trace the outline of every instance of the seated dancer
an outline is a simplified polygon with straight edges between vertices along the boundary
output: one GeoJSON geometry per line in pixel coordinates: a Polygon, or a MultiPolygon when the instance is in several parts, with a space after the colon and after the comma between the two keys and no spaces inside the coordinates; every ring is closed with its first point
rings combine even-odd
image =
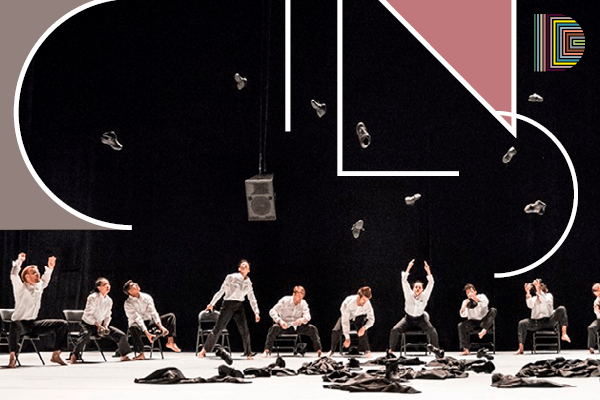
{"type": "Polygon", "coordinates": [[[389,344],[388,353],[392,353],[397,345],[402,333],[406,332],[410,327],[418,327],[426,333],[431,345],[442,354],[439,349],[438,335],[436,330],[430,322],[429,317],[425,310],[434,285],[434,280],[428,263],[424,261],[424,268],[427,273],[428,286],[424,289],[423,282],[418,280],[413,283],[412,290],[408,280],[408,276],[415,260],[414,259],[409,262],[406,271],[401,272],[401,280],[405,301],[405,305],[404,309],[406,314],[391,330],[389,340],[389,344]]]}
{"type": "Polygon", "coordinates": [[[243,259],[238,264],[238,273],[234,273],[227,275],[220,289],[214,296],[210,303],[207,305],[206,309],[212,311],[215,305],[220,298],[224,296],[224,300],[219,317],[213,329],[209,334],[201,352],[198,354],[198,358],[204,358],[207,351],[212,351],[222,331],[233,316],[243,340],[244,354],[249,361],[253,359],[251,348],[250,336],[243,305],[244,298],[247,296],[255,316],[255,321],[258,323],[260,319],[260,315],[257,302],[253,290],[252,282],[248,276],[250,269],[250,265],[247,260],[243,259]]]}
{"type": "Polygon", "coordinates": [[[44,273],[41,277],[37,266],[31,265],[26,267],[19,273],[22,264],[26,258],[26,253],[20,253],[11,270],[10,277],[14,292],[15,306],[9,333],[9,361],[8,368],[17,368],[16,354],[19,349],[19,344],[22,336],[28,334],[41,335],[54,332],[55,336],[51,361],[62,365],[66,365],[65,361],[60,357],[61,349],[65,347],[67,343],[68,325],[67,321],[60,319],[52,319],[36,320],[41,306],[41,300],[44,289],[48,286],[56,263],[56,257],[50,256],[44,273]]]}
{"type": "Polygon", "coordinates": [[[100,277],[95,282],[95,286],[91,293],[87,298],[86,305],[82,319],[80,323],[81,333],[70,356],[70,363],[72,364],[81,359],[81,355],[85,347],[90,342],[90,337],[95,330],[99,336],[109,338],[118,344],[118,351],[121,361],[130,361],[129,355],[132,351],[127,339],[127,335],[120,330],[110,325],[111,319],[113,302],[108,294],[111,288],[110,282],[106,278],[100,277]]]}
{"type": "Polygon", "coordinates": [[[144,347],[141,334],[144,333],[150,342],[157,340],[161,336],[167,336],[167,342],[166,347],[176,352],[182,352],[173,339],[176,337],[176,316],[172,313],[168,313],[160,316],[156,310],[153,298],[148,294],[141,292],[140,285],[130,280],[123,285],[123,292],[129,296],[124,304],[125,313],[128,319],[128,324],[132,338],[134,351],[138,354],[134,359],[139,360],[145,359],[144,351],[144,347]],[[151,329],[156,327],[161,331],[160,335],[150,332],[151,329]]]}
{"type": "Polygon", "coordinates": [[[469,333],[479,327],[482,330],[477,334],[481,340],[493,323],[497,313],[495,308],[488,308],[489,302],[488,298],[483,294],[478,294],[475,288],[471,283],[467,283],[464,288],[467,298],[464,300],[460,309],[460,316],[468,319],[458,324],[458,329],[460,345],[462,351],[461,355],[470,355],[469,346],[469,333]]]}
{"type": "Polygon", "coordinates": [[[526,303],[529,308],[532,309],[531,318],[521,320],[518,325],[518,335],[519,347],[515,355],[521,355],[524,351],[524,345],[528,330],[535,331],[542,329],[553,329],[557,323],[561,328],[561,341],[571,342],[567,332],[568,320],[566,307],[561,306],[554,310],[553,305],[553,296],[549,292],[545,283],[542,283],[541,279],[535,279],[533,283],[526,283],[524,287],[526,294],[526,303]],[[535,287],[536,295],[532,297],[530,290],[535,287]]]}
{"type": "Polygon", "coordinates": [[[596,283],[592,286],[592,290],[596,298],[593,304],[593,308],[596,318],[588,327],[588,346],[590,354],[594,354],[594,349],[597,344],[597,338],[599,333],[600,325],[600,283],[596,283]]]}
{"type": "Polygon", "coordinates": [[[358,345],[358,351],[364,351],[365,357],[370,358],[371,354],[367,331],[370,328],[374,325],[375,319],[374,312],[370,300],[372,297],[371,287],[365,286],[359,289],[356,295],[348,296],[343,302],[340,308],[341,316],[336,323],[332,331],[331,350],[328,354],[328,358],[333,355],[338,345],[342,335],[344,336],[343,348],[349,348],[351,343],[350,333],[349,335],[351,324],[356,328],[359,342],[358,345]]]}
{"type": "Polygon", "coordinates": [[[301,286],[295,286],[293,289],[293,296],[283,296],[276,305],[271,309],[269,313],[274,323],[268,331],[263,357],[267,357],[272,350],[275,339],[282,333],[296,333],[300,335],[309,335],[312,341],[314,349],[317,351],[317,356],[321,358],[322,350],[318,330],[314,325],[308,324],[311,318],[310,311],[307,303],[304,299],[305,295],[305,289],[301,286]]]}

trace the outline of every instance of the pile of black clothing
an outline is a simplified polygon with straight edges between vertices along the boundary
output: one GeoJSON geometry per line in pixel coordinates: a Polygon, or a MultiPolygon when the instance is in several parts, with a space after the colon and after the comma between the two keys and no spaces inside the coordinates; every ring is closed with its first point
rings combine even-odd
{"type": "Polygon", "coordinates": [[[302,367],[298,370],[298,374],[315,375],[322,375],[329,374],[334,371],[341,370],[345,368],[344,364],[341,362],[337,362],[331,358],[324,356],[314,361],[310,362],[303,363],[302,367]]]}
{"type": "Polygon", "coordinates": [[[505,375],[498,373],[492,375],[492,382],[491,386],[501,388],[528,387],[572,387],[569,385],[561,384],[544,379],[537,379],[523,378],[517,377],[510,375],[505,375]]]}
{"type": "Polygon", "coordinates": [[[285,368],[286,364],[282,357],[277,357],[276,362],[268,365],[268,366],[261,368],[252,367],[244,369],[244,375],[249,376],[259,377],[282,376],[293,376],[298,374],[293,370],[285,368]]]}
{"type": "Polygon", "coordinates": [[[600,360],[594,359],[581,360],[577,359],[571,360],[567,360],[561,356],[553,360],[541,360],[524,365],[516,376],[519,377],[548,377],[552,376],[565,377],[600,377],[600,360]]]}
{"type": "Polygon", "coordinates": [[[244,376],[242,372],[234,369],[225,365],[221,365],[218,370],[220,374],[209,378],[204,378],[200,377],[192,378],[186,378],[180,370],[174,367],[163,368],[155,371],[143,378],[135,378],[134,383],[159,384],[174,384],[197,383],[217,383],[221,382],[234,383],[252,383],[244,380],[244,376]]]}

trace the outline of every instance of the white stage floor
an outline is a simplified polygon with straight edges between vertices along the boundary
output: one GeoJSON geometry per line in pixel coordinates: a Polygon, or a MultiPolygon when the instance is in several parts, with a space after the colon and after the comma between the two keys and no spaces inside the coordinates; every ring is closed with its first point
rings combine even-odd
{"type": "MultiPolygon", "coordinates": [[[[136,384],[133,378],[141,378],[160,368],[177,367],[189,378],[200,376],[206,378],[217,375],[217,367],[225,362],[213,356],[200,360],[192,353],[180,353],[166,352],[164,361],[155,352],[155,358],[143,361],[121,362],[105,353],[109,362],[103,362],[98,352],[91,351],[84,354],[86,362],[82,364],[63,366],[49,363],[50,353],[41,353],[48,364],[43,367],[35,353],[25,353],[20,356],[22,367],[13,370],[2,367],[0,371],[0,391],[2,399],[104,398],[109,400],[126,399],[200,399],[232,398],[271,400],[316,398],[339,399],[343,398],[360,399],[388,398],[391,393],[351,393],[338,390],[324,389],[321,376],[305,376],[255,378],[248,384],[215,383],[162,385],[136,384]]],[[[600,393],[600,378],[547,378],[553,381],[574,386],[563,388],[491,388],[491,374],[480,374],[469,372],[469,377],[465,379],[431,380],[412,380],[406,383],[419,390],[422,394],[394,394],[398,396],[445,399],[449,398],[506,399],[573,399],[600,393]]],[[[516,356],[511,352],[498,352],[494,361],[498,373],[514,375],[527,363],[542,359],[555,359],[556,353],[516,356]]],[[[262,367],[274,362],[276,357],[262,358],[259,353],[252,362],[241,358],[239,353],[234,353],[234,368],[240,370],[250,367],[262,367]]],[[[297,370],[302,364],[316,359],[316,353],[307,353],[305,357],[284,356],[287,368],[297,370]]],[[[582,350],[562,351],[559,356],[568,359],[600,358],[599,354],[591,355],[582,350]]],[[[0,366],[8,364],[8,355],[3,352],[0,356],[0,366]]],[[[426,362],[432,360],[433,356],[419,357],[426,362]]],[[[447,355],[457,358],[464,358],[450,351],[447,355]]],[[[347,362],[346,358],[335,356],[335,360],[347,362]]],[[[374,353],[374,359],[384,353],[374,353]]],[[[465,358],[475,359],[473,355],[465,358]]],[[[370,369],[382,367],[364,367],[370,369]]],[[[367,359],[360,358],[362,363],[367,359]]]]}

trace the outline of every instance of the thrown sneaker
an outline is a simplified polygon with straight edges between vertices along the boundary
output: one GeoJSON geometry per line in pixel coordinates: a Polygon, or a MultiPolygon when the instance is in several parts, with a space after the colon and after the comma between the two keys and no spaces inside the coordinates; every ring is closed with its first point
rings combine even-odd
{"type": "Polygon", "coordinates": [[[421,197],[422,196],[418,193],[417,193],[412,196],[409,196],[405,197],[405,203],[410,206],[413,206],[421,197]]]}
{"type": "Polygon", "coordinates": [[[506,164],[509,162],[510,162],[514,155],[516,155],[517,152],[515,148],[513,147],[511,147],[503,157],[502,160],[502,162],[506,164]]]}
{"type": "Polygon", "coordinates": [[[365,149],[369,146],[371,142],[371,138],[369,133],[368,132],[364,123],[360,121],[357,125],[356,130],[360,144],[363,149],[365,149]]]}
{"type": "Polygon", "coordinates": [[[117,137],[114,131],[104,132],[101,138],[101,142],[108,145],[113,149],[117,151],[118,151],[122,150],[123,146],[118,142],[117,137]]]}
{"type": "Polygon", "coordinates": [[[533,93],[533,94],[529,96],[528,101],[533,102],[543,102],[544,98],[536,93],[533,93]]]}
{"type": "Polygon", "coordinates": [[[237,72],[234,76],[235,82],[236,80],[237,85],[236,85],[238,90],[242,90],[246,85],[247,83],[247,79],[243,77],[241,77],[237,72]]]}
{"type": "Polygon", "coordinates": [[[537,200],[535,203],[529,204],[523,210],[527,213],[535,213],[541,215],[545,214],[546,204],[540,200],[537,200]]]}
{"type": "Polygon", "coordinates": [[[444,358],[445,353],[443,349],[440,349],[436,347],[431,344],[427,344],[427,349],[431,352],[435,354],[436,358],[444,358]]]}
{"type": "Polygon", "coordinates": [[[313,109],[315,109],[318,116],[318,117],[322,117],[326,112],[326,104],[324,103],[320,103],[314,100],[311,100],[311,105],[313,109]]]}
{"type": "Polygon", "coordinates": [[[482,347],[478,349],[476,356],[478,358],[484,358],[484,357],[488,360],[493,360],[494,358],[494,356],[489,354],[487,348],[483,347],[482,347]]]}
{"type": "Polygon", "coordinates": [[[231,356],[225,350],[222,346],[215,346],[215,355],[219,357],[229,365],[233,364],[233,360],[231,356]]]}
{"type": "Polygon", "coordinates": [[[352,228],[351,228],[353,236],[357,239],[360,235],[362,231],[365,231],[364,226],[364,221],[362,220],[358,220],[357,222],[353,224],[352,228]]]}

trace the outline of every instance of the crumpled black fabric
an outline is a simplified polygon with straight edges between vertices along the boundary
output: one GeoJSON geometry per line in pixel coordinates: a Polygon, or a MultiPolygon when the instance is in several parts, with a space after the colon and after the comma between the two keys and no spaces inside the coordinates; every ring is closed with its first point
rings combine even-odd
{"type": "Polygon", "coordinates": [[[192,378],[186,378],[180,370],[174,367],[160,369],[155,371],[143,378],[135,378],[134,383],[159,384],[173,384],[196,383],[214,383],[218,382],[239,383],[250,383],[252,382],[246,381],[242,378],[229,375],[222,376],[220,375],[214,376],[208,379],[200,377],[192,378]]]}
{"type": "Polygon", "coordinates": [[[483,359],[468,360],[462,359],[457,359],[447,356],[449,357],[440,358],[433,360],[426,364],[427,367],[437,367],[446,368],[452,370],[463,371],[471,371],[479,373],[492,373],[495,369],[495,365],[491,361],[483,359]]]}
{"type": "Polygon", "coordinates": [[[553,360],[541,360],[531,363],[526,364],[516,375],[518,377],[525,377],[529,376],[542,377],[560,376],[561,377],[600,377],[600,360],[594,359],[578,360],[580,359],[567,360],[562,357],[558,357],[553,360]]]}
{"type": "Polygon", "coordinates": [[[420,360],[418,357],[414,358],[406,358],[402,356],[398,357],[388,352],[386,355],[370,360],[366,361],[363,365],[386,365],[396,361],[400,364],[405,365],[418,365],[425,364],[425,362],[420,360]]]}
{"type": "Polygon", "coordinates": [[[297,372],[293,370],[285,368],[285,362],[282,357],[277,357],[275,363],[272,363],[265,367],[260,368],[252,367],[247,368],[243,371],[245,375],[254,375],[254,377],[259,377],[282,376],[292,376],[297,375],[297,372]]]}
{"type": "Polygon", "coordinates": [[[526,387],[571,387],[571,385],[557,383],[545,379],[541,379],[533,378],[535,379],[517,377],[510,375],[505,375],[498,373],[492,375],[492,382],[491,386],[501,388],[526,387]]]}
{"type": "Polygon", "coordinates": [[[336,383],[328,385],[323,385],[324,388],[343,390],[351,392],[386,392],[409,393],[419,393],[421,392],[411,386],[403,385],[398,381],[391,380],[381,376],[375,376],[370,374],[351,372],[356,375],[342,383],[336,383]]]}
{"type": "Polygon", "coordinates": [[[325,356],[313,361],[304,363],[298,371],[299,374],[314,375],[322,375],[329,374],[332,372],[346,368],[341,362],[337,362],[331,358],[325,356]]]}

